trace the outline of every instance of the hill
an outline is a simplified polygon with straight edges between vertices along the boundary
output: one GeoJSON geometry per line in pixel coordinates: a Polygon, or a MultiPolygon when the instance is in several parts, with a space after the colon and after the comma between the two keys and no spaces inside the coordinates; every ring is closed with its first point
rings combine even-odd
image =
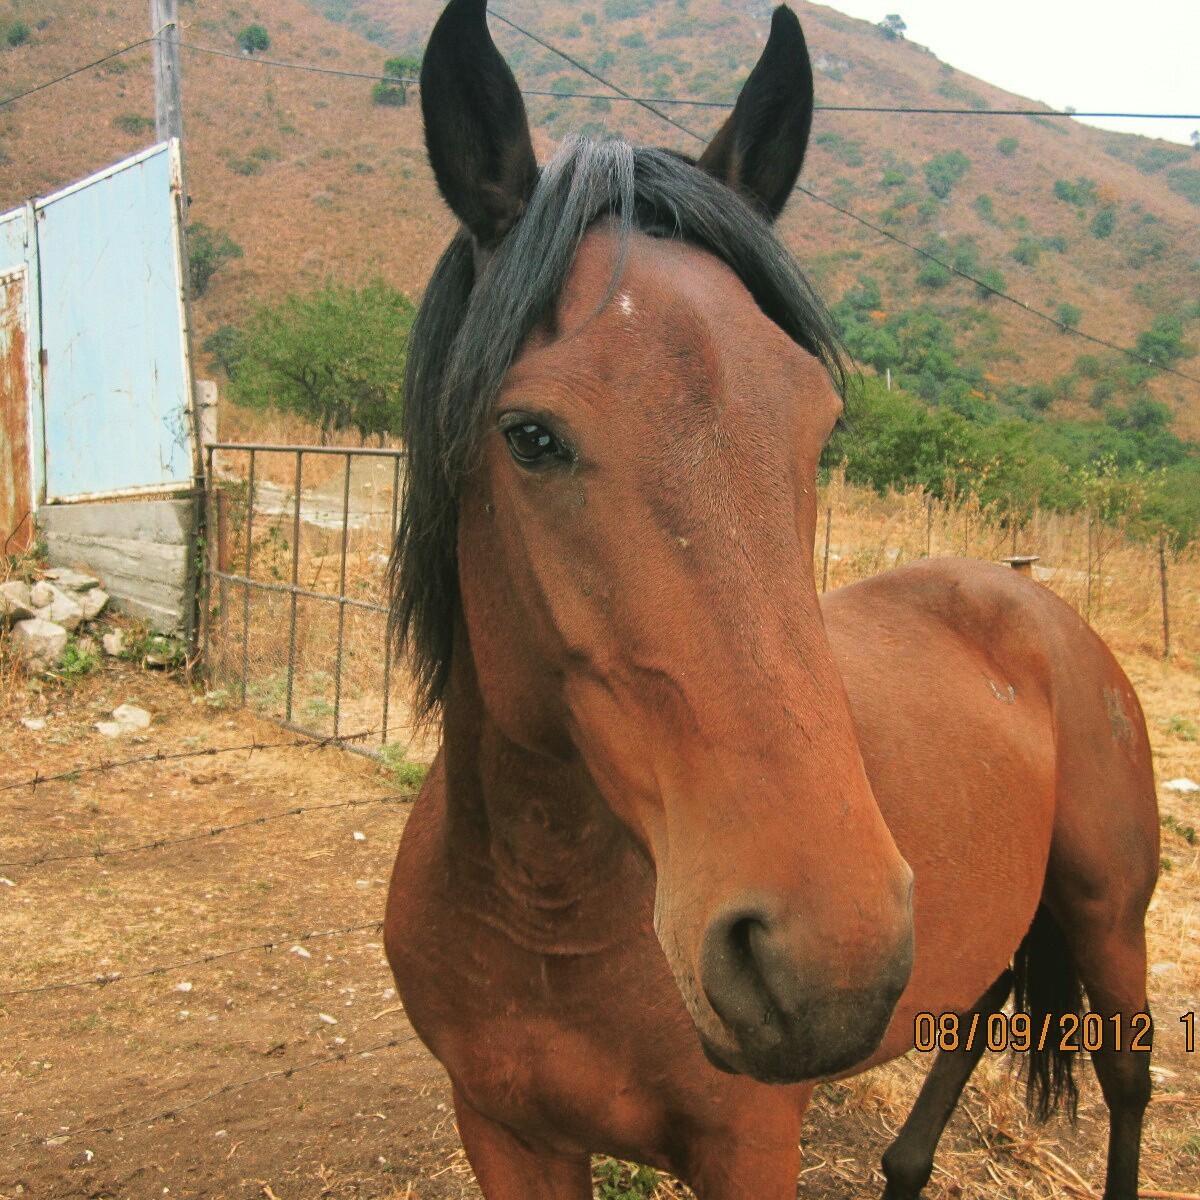
{"type": "MultiPolygon", "coordinates": [[[[419,108],[374,105],[369,80],[286,70],[237,56],[237,34],[253,22],[270,33],[269,58],[371,75],[390,53],[419,51],[441,5],[431,0],[259,0],[234,6],[199,0],[182,5],[183,42],[235,55],[182,51],[191,218],[230,234],[245,255],[223,266],[195,307],[199,341],[223,324],[242,322],[251,303],[331,276],[355,284],[378,274],[416,295],[453,228],[423,162],[419,108]]],[[[1200,251],[1200,157],[1184,148],[1047,118],[842,113],[818,112],[805,181],[816,193],[982,277],[1029,304],[1110,341],[1176,355],[1178,369],[1200,376],[1200,251]]],[[[928,399],[955,386],[963,403],[983,402],[1019,414],[1097,417],[1147,395],[1171,408],[1179,436],[1200,438],[1200,385],[1122,365],[1124,361],[930,266],[915,253],[799,194],[781,220],[782,233],[844,319],[859,357],[896,372],[928,399]]],[[[762,47],[771,7],[762,0],[595,0],[550,6],[514,0],[501,11],[639,95],[730,101],[762,47]]],[[[153,103],[148,45],[0,111],[0,208],[67,182],[147,143],[153,103]]],[[[819,104],[988,109],[1030,107],[1029,102],[956,71],[924,49],[821,6],[797,2],[816,65],[819,104]]],[[[0,93],[9,94],[146,36],[145,12],[74,0],[0,1],[0,27],[24,18],[32,32],[26,44],[0,50],[0,93]]],[[[615,132],[693,152],[699,143],[643,110],[608,99],[529,98],[541,154],[569,131],[615,132]]],[[[527,89],[600,94],[603,87],[492,17],[495,36],[527,89]]],[[[724,118],[720,109],[671,107],[673,117],[707,135],[724,118]]]]}

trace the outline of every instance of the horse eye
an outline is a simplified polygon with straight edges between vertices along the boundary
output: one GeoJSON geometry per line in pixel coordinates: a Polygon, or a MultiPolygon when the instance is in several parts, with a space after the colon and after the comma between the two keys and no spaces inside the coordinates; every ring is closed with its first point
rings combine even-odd
{"type": "Polygon", "coordinates": [[[571,454],[556,435],[543,426],[531,421],[526,421],[514,425],[504,430],[511,454],[518,463],[524,466],[542,465],[553,459],[569,462],[571,454]]]}

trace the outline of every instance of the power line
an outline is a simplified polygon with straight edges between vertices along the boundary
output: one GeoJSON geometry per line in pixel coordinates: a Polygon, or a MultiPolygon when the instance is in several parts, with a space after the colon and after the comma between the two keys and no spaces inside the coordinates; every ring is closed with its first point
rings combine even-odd
{"type": "Polygon", "coordinates": [[[98,59],[74,68],[62,75],[10,96],[0,101],[0,108],[46,89],[111,60],[157,40],[158,35],[156,34],[125,47],[116,50],[98,59]]]}
{"type": "MultiPolygon", "coordinates": [[[[853,220],[883,237],[905,247],[959,277],[1031,315],[1079,338],[1114,351],[1142,364],[1200,386],[1200,377],[1192,376],[1125,347],[1078,329],[1070,329],[1054,317],[956,267],[930,252],[885,229],[877,224],[801,185],[796,189],[811,199],[853,220]]],[[[645,101],[635,97],[562,50],[493,9],[490,14],[572,65],[600,83],[640,106],[697,141],[706,143],[708,139],[645,101]]]]}
{"type": "MultiPolygon", "coordinates": [[[[1125,119],[1200,120],[1200,113],[1158,113],[1115,111],[1062,111],[1050,109],[981,109],[966,107],[920,107],[817,104],[814,110],[827,112],[929,115],[956,115],[990,117],[1036,117],[1066,119],[1089,118],[1125,119]]],[[[413,86],[420,84],[418,78],[345,70],[247,55],[180,41],[180,47],[200,53],[231,59],[241,62],[334,76],[413,86]]],[[[614,100],[642,105],[653,104],[732,110],[734,102],[683,97],[637,96],[620,90],[617,96],[556,90],[521,88],[522,95],[557,99],[614,100]]],[[[578,60],[568,57],[568,61],[606,86],[612,86],[578,60]]],[[[497,11],[491,10],[493,16],[530,37],[535,36],[517,26],[497,11]]],[[[546,43],[542,43],[546,48],[563,55],[546,43]]]]}

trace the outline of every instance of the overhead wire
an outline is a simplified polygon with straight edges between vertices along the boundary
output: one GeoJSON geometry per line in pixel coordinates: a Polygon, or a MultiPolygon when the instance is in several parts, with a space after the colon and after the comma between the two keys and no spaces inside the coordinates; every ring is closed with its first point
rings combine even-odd
{"type": "Polygon", "coordinates": [[[161,30],[139,41],[113,51],[100,58],[72,69],[63,74],[0,100],[0,108],[52,87],[73,77],[157,40],[161,34],[161,30]]]}

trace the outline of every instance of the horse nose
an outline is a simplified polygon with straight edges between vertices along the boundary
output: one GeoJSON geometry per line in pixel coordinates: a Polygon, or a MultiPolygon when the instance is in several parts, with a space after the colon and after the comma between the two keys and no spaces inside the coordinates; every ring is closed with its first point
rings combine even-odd
{"type": "Polygon", "coordinates": [[[795,936],[783,921],[771,918],[769,905],[752,901],[732,907],[711,922],[702,940],[700,966],[701,984],[710,1006],[731,1033],[739,1049],[734,1061],[711,1046],[709,1055],[766,1082],[791,1082],[834,1074],[866,1059],[879,1045],[911,971],[913,951],[910,910],[896,937],[868,956],[861,955],[861,973],[854,986],[830,980],[831,967],[823,967],[808,938],[795,936]]]}

